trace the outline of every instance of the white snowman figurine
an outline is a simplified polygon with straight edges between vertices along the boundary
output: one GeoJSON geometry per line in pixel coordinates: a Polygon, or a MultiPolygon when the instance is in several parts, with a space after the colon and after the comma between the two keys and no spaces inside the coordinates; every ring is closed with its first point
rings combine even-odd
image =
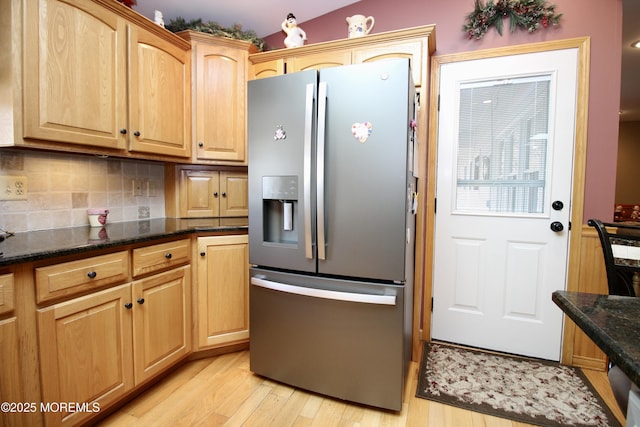
{"type": "Polygon", "coordinates": [[[297,22],[295,16],[291,13],[289,13],[284,21],[283,21],[281,26],[283,31],[287,34],[287,36],[284,41],[285,46],[288,48],[297,47],[303,46],[304,42],[307,39],[306,34],[302,29],[297,26],[297,22]]]}
{"type": "Polygon", "coordinates": [[[162,12],[158,10],[155,10],[154,15],[154,21],[155,23],[163,28],[165,28],[165,25],[162,12]]]}

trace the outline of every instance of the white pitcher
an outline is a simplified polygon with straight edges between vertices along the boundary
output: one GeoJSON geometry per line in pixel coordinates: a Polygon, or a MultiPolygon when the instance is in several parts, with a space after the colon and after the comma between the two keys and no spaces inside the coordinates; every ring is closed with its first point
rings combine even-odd
{"type": "Polygon", "coordinates": [[[375,21],[372,16],[365,17],[364,15],[355,15],[346,18],[348,25],[348,38],[362,37],[370,32],[374,25],[375,21]]]}

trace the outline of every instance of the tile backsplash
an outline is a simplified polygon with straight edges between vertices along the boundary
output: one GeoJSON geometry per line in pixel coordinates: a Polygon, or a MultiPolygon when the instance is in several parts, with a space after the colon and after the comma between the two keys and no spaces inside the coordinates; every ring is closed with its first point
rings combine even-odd
{"type": "Polygon", "coordinates": [[[78,155],[14,149],[0,149],[0,176],[27,176],[27,200],[0,200],[0,230],[18,232],[88,225],[87,208],[109,208],[108,222],[116,222],[165,217],[164,188],[164,164],[160,162],[78,155]]]}

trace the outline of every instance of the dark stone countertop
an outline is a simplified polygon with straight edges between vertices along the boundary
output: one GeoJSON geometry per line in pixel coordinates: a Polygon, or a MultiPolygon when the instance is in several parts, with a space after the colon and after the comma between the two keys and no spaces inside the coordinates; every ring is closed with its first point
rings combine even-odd
{"type": "Polygon", "coordinates": [[[608,356],[612,362],[616,365],[636,384],[640,385],[640,297],[631,297],[603,295],[562,291],[557,291],[552,294],[552,299],[608,356]]]}
{"type": "Polygon", "coordinates": [[[155,240],[160,238],[198,233],[229,231],[239,231],[246,232],[248,228],[248,222],[246,216],[237,218],[205,218],[193,219],[167,218],[109,223],[102,227],[93,227],[87,226],[25,232],[6,237],[4,241],[0,242],[0,267],[25,262],[41,260],[54,257],[81,253],[90,251],[155,240]]]}

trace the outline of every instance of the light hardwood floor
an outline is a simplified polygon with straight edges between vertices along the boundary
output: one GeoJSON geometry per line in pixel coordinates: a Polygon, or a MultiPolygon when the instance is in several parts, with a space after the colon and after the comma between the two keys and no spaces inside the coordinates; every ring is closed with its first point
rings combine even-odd
{"type": "MultiPolygon", "coordinates": [[[[415,397],[418,364],[414,362],[410,365],[403,409],[400,413],[390,412],[353,404],[303,391],[256,376],[249,369],[249,351],[242,351],[204,359],[189,361],[170,374],[156,385],[101,422],[101,426],[273,426],[281,427],[288,426],[350,426],[373,427],[377,426],[488,427],[523,427],[528,425],[461,409],[415,397]]],[[[587,376],[624,426],[624,417],[616,405],[604,372],[586,371],[587,376]]]]}

